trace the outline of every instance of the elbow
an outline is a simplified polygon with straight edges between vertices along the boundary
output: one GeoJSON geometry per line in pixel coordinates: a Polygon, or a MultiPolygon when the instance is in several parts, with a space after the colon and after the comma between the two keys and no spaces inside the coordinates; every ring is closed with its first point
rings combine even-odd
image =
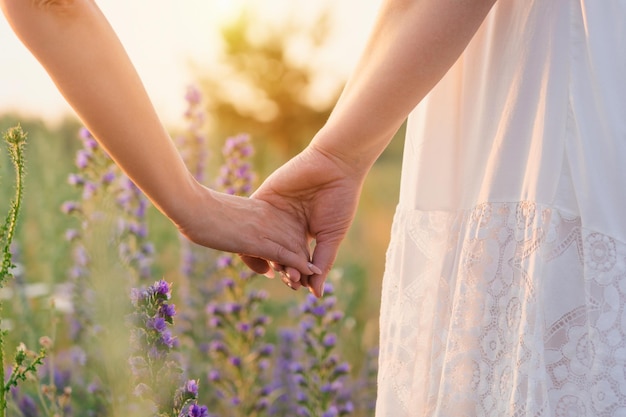
{"type": "Polygon", "coordinates": [[[63,15],[72,14],[72,11],[77,8],[78,5],[84,1],[80,0],[0,0],[0,5],[8,20],[12,20],[13,17],[30,16],[34,16],[42,13],[58,15],[63,15]]]}
{"type": "Polygon", "coordinates": [[[0,0],[0,7],[10,25],[16,34],[24,41],[30,37],[32,33],[37,33],[44,32],[50,28],[50,23],[65,25],[69,19],[73,19],[80,15],[80,9],[87,3],[93,0],[0,0]]]}
{"type": "Polygon", "coordinates": [[[71,22],[81,18],[86,5],[93,0],[0,0],[0,7],[13,31],[25,46],[36,56],[49,46],[50,35],[58,32],[60,28],[65,27],[71,22]]]}
{"type": "Polygon", "coordinates": [[[76,0],[30,0],[33,5],[37,8],[50,10],[53,11],[62,11],[70,9],[77,3],[76,0]]]}

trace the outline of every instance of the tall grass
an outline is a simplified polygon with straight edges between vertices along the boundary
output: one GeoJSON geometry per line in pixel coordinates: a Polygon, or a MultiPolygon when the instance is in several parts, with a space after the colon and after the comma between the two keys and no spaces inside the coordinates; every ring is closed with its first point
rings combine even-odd
{"type": "MultiPolygon", "coordinates": [[[[15,376],[24,369],[24,382],[8,390],[7,413],[13,416],[135,416],[371,416],[375,395],[377,310],[365,307],[377,304],[377,281],[366,282],[373,267],[359,264],[373,248],[386,245],[388,209],[372,205],[358,215],[367,217],[369,209],[381,220],[355,224],[352,235],[368,234],[383,242],[344,250],[343,265],[333,271],[325,299],[317,301],[303,292],[294,293],[273,281],[251,274],[236,257],[196,246],[182,238],[108,158],[87,131],[67,122],[52,135],[36,124],[32,125],[37,148],[32,157],[21,222],[11,249],[14,278],[0,295],[8,305],[3,314],[7,346],[23,353],[26,362],[8,370],[15,376]],[[33,353],[20,344],[33,346],[40,341],[47,353],[33,353]]],[[[203,122],[201,97],[196,90],[188,91],[187,128],[176,141],[188,165],[201,182],[225,192],[246,196],[255,186],[256,176],[250,158],[254,150],[249,136],[228,137],[219,156],[203,122]],[[218,177],[211,178],[207,168],[208,159],[223,166],[218,177]]],[[[0,163],[0,175],[6,176],[5,167],[0,163]]],[[[6,196],[7,187],[1,188],[0,196],[6,196]]]]}

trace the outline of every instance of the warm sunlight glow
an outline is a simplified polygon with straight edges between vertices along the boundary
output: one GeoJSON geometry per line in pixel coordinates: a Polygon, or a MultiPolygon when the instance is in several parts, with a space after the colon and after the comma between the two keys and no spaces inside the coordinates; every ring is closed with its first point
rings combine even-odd
{"type": "Polygon", "coordinates": [[[228,19],[232,18],[241,10],[242,6],[242,0],[216,0],[216,10],[221,19],[228,19]]]}
{"type": "MultiPolygon", "coordinates": [[[[98,5],[111,23],[132,59],[160,115],[167,124],[178,123],[185,106],[182,93],[195,78],[194,68],[206,68],[216,61],[220,45],[219,27],[237,18],[244,9],[265,22],[280,26],[285,19],[302,19],[306,24],[316,16],[323,7],[331,7],[335,14],[337,24],[333,34],[334,40],[326,51],[315,59],[320,68],[332,68],[335,78],[345,77],[348,70],[356,60],[380,0],[270,0],[187,0],[179,2],[155,2],[151,0],[134,0],[130,3],[116,0],[98,0],[98,5]]],[[[0,14],[0,51],[10,65],[0,65],[0,113],[15,111],[52,120],[58,120],[73,113],[44,70],[17,38],[0,14]]],[[[312,59],[309,55],[303,55],[302,60],[312,59]]],[[[327,90],[332,88],[321,86],[327,90]]]]}

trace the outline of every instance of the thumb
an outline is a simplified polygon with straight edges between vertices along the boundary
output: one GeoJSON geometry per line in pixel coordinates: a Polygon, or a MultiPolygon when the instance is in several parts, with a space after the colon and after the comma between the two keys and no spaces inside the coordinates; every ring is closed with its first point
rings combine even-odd
{"type": "Polygon", "coordinates": [[[270,266],[268,262],[264,259],[247,255],[240,255],[241,260],[253,271],[259,274],[265,274],[270,270],[270,266]]]}

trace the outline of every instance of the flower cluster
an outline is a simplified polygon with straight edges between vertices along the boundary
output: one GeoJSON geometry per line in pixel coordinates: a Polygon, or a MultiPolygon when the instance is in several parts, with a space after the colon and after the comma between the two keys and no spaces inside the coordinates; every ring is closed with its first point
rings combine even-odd
{"type": "MultiPolygon", "coordinates": [[[[191,85],[187,89],[185,97],[187,108],[184,114],[186,125],[185,131],[176,138],[178,148],[187,167],[198,182],[205,183],[209,151],[206,129],[207,120],[203,97],[201,91],[195,86],[191,85]]],[[[181,296],[185,303],[196,308],[186,312],[183,319],[186,333],[191,331],[197,318],[197,312],[192,310],[202,310],[207,298],[211,295],[211,289],[202,284],[200,291],[191,291],[192,280],[197,285],[206,281],[206,277],[210,274],[213,268],[213,255],[207,248],[196,245],[180,234],[181,274],[183,279],[180,288],[181,296]]]]}
{"type": "MultiPolygon", "coordinates": [[[[274,354],[274,344],[268,343],[265,338],[269,317],[258,312],[258,308],[267,297],[267,293],[246,288],[249,281],[227,277],[222,280],[222,292],[219,299],[208,304],[206,308],[208,325],[214,334],[206,349],[210,363],[207,376],[212,388],[215,402],[221,404],[220,410],[224,413],[228,412],[228,407],[236,406],[237,412],[229,415],[256,416],[267,410],[271,403],[274,387],[268,383],[271,360],[274,354]]],[[[233,272],[237,271],[236,266],[226,266],[233,272]]]]}
{"type": "Polygon", "coordinates": [[[202,93],[196,86],[192,85],[187,87],[187,91],[185,97],[187,104],[187,108],[184,114],[184,118],[187,124],[184,134],[177,137],[177,144],[184,161],[191,173],[200,182],[204,182],[206,174],[208,155],[209,157],[206,129],[206,113],[202,93]]]}
{"type": "Polygon", "coordinates": [[[70,174],[68,178],[68,183],[78,189],[81,193],[80,201],[68,201],[62,204],[61,209],[65,214],[77,216],[79,223],[79,228],[67,229],[65,236],[71,245],[73,264],[69,272],[70,283],[72,284],[72,306],[75,313],[70,317],[73,332],[72,337],[75,341],[79,341],[85,336],[85,332],[93,326],[93,313],[92,308],[94,295],[88,284],[90,277],[91,261],[86,238],[92,235],[97,223],[101,221],[104,216],[102,198],[111,193],[111,188],[117,177],[118,169],[106,153],[87,129],[81,128],[79,135],[83,147],[77,151],[75,162],[78,172],[70,174]]]}
{"type": "Polygon", "coordinates": [[[133,325],[131,332],[134,354],[129,360],[130,366],[137,383],[134,394],[144,399],[150,400],[154,403],[156,414],[160,416],[209,417],[207,408],[196,403],[198,395],[198,384],[196,380],[189,380],[181,386],[180,382],[182,370],[179,363],[172,359],[170,353],[178,345],[178,341],[172,334],[169,326],[173,324],[173,318],[176,313],[174,304],[170,303],[171,293],[171,286],[163,279],[144,289],[132,289],[131,298],[135,310],[130,318],[133,325]]]}
{"type": "Polygon", "coordinates": [[[319,300],[311,294],[307,295],[305,302],[301,305],[300,332],[297,339],[304,344],[304,356],[291,363],[290,371],[298,388],[296,415],[301,416],[313,416],[332,417],[352,414],[355,407],[350,399],[350,394],[345,388],[344,382],[350,371],[349,363],[341,360],[337,350],[337,335],[332,330],[343,318],[343,313],[335,308],[336,302],[332,285],[326,282],[324,290],[325,298],[319,300]]]}
{"type": "MultiPolygon", "coordinates": [[[[155,259],[153,246],[148,240],[146,213],[150,204],[138,188],[123,175],[87,130],[81,129],[82,147],[75,156],[77,171],[68,178],[78,192],[77,200],[64,203],[61,209],[79,222],[65,234],[72,254],[73,266],[63,287],[70,289],[73,299],[62,311],[76,325],[68,327],[61,321],[54,338],[73,328],[72,338],[51,349],[35,377],[39,383],[11,390],[11,409],[25,416],[52,415],[134,415],[139,412],[157,417],[270,416],[359,416],[371,414],[375,389],[373,368],[354,361],[351,367],[343,358],[348,345],[338,343],[338,328],[345,322],[330,284],[325,287],[325,297],[320,300],[301,292],[286,301],[274,300],[268,303],[269,294],[259,288],[267,282],[256,276],[235,256],[210,250],[181,239],[182,273],[171,277],[177,291],[172,299],[172,284],[163,280],[154,282],[151,269],[155,259]],[[131,291],[132,313],[128,302],[126,285],[138,288],[131,291]],[[355,382],[351,375],[361,370],[361,378],[355,382]],[[296,307],[295,314],[277,314],[296,307]],[[204,405],[198,404],[200,387],[204,405]],[[126,345],[129,333],[131,353],[126,345]]],[[[255,178],[250,161],[253,151],[249,137],[244,135],[229,138],[223,146],[224,163],[215,179],[204,180],[208,147],[202,98],[197,89],[190,88],[187,93],[189,108],[185,115],[189,124],[185,139],[179,141],[185,161],[197,179],[212,185],[219,191],[235,195],[249,195],[255,178]]],[[[14,376],[21,375],[17,366],[14,376]]]]}
{"type": "Polygon", "coordinates": [[[148,200],[138,187],[125,175],[121,175],[119,179],[116,201],[123,214],[118,217],[119,255],[122,260],[136,275],[138,281],[145,281],[152,278],[152,267],[154,251],[154,246],[148,239],[148,231],[146,219],[146,211],[150,204],[148,200]]]}
{"type": "Polygon", "coordinates": [[[232,195],[250,195],[255,178],[249,159],[253,154],[253,148],[250,142],[250,136],[241,134],[227,139],[222,149],[222,152],[225,158],[225,163],[221,166],[220,173],[216,182],[216,188],[232,195]]]}

